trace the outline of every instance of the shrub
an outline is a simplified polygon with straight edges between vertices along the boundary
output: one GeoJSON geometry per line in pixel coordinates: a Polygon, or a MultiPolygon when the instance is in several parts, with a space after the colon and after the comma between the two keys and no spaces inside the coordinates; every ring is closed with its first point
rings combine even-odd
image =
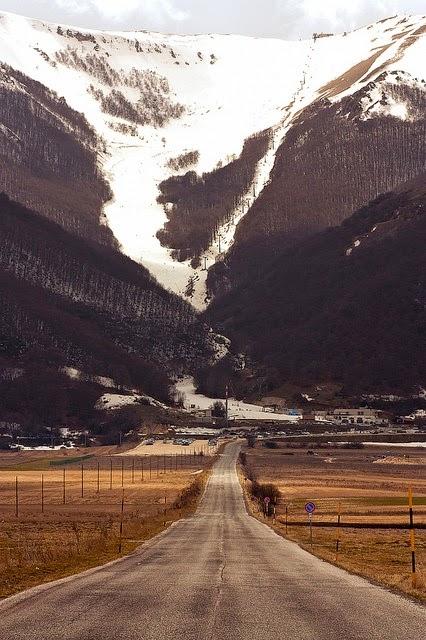
{"type": "Polygon", "coordinates": [[[211,407],[212,411],[212,416],[222,418],[226,416],[226,408],[223,402],[219,401],[215,401],[211,407]]]}
{"type": "Polygon", "coordinates": [[[256,436],[251,434],[247,436],[247,444],[249,448],[254,448],[255,446],[256,440],[256,436]]]}
{"type": "Polygon", "coordinates": [[[265,497],[269,497],[272,503],[276,503],[280,497],[280,493],[279,489],[275,484],[269,483],[259,483],[254,479],[251,486],[251,493],[254,498],[263,503],[265,497]]]}
{"type": "Polygon", "coordinates": [[[179,155],[175,158],[170,158],[167,164],[168,168],[169,168],[176,172],[193,165],[197,163],[199,159],[199,151],[195,150],[179,155]]]}
{"type": "Polygon", "coordinates": [[[274,449],[278,449],[278,443],[272,440],[268,440],[264,442],[263,445],[265,448],[274,449]]]}

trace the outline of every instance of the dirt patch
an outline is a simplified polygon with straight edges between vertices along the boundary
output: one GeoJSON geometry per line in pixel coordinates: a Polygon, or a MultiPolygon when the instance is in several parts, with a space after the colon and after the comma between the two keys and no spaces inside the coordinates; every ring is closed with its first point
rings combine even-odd
{"type": "Polygon", "coordinates": [[[387,456],[383,458],[373,461],[373,464],[385,464],[406,465],[418,465],[416,464],[426,465],[426,458],[412,457],[407,455],[403,456],[387,456]]]}
{"type": "Polygon", "coordinates": [[[364,75],[368,72],[374,63],[391,45],[385,45],[387,46],[380,47],[373,55],[366,59],[355,65],[340,76],[322,87],[319,91],[319,95],[324,98],[332,98],[347,90],[357,82],[362,79],[364,75]]]}
{"type": "Polygon", "coordinates": [[[192,455],[201,453],[208,456],[213,455],[216,451],[216,447],[209,446],[208,441],[206,440],[194,440],[190,445],[186,446],[177,445],[172,442],[162,443],[164,442],[157,441],[152,445],[140,444],[133,448],[118,454],[124,456],[168,455],[166,456],[183,455],[192,455]]]}
{"type": "Polygon", "coordinates": [[[402,42],[397,52],[393,58],[385,62],[376,69],[375,69],[368,75],[364,79],[365,83],[375,77],[377,77],[384,71],[388,68],[390,64],[394,64],[400,60],[403,56],[406,50],[416,42],[422,34],[426,32],[426,27],[421,27],[415,32],[414,32],[402,42]]]}

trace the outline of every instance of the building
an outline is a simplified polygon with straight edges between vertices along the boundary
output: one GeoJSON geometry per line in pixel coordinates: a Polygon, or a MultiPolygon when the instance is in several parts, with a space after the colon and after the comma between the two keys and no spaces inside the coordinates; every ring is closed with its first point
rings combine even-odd
{"type": "Polygon", "coordinates": [[[286,412],[287,406],[287,402],[284,398],[272,396],[268,396],[270,397],[265,397],[261,399],[260,403],[260,407],[264,412],[271,413],[282,413],[286,412]]]}
{"type": "Polygon", "coordinates": [[[199,409],[201,408],[193,409],[191,407],[191,415],[198,418],[212,418],[212,410],[211,408],[205,409],[199,409]]]}
{"type": "Polygon", "coordinates": [[[319,422],[329,422],[344,425],[385,425],[389,424],[389,420],[381,411],[367,408],[355,408],[351,409],[331,409],[324,411],[315,411],[315,420],[319,422]]]}

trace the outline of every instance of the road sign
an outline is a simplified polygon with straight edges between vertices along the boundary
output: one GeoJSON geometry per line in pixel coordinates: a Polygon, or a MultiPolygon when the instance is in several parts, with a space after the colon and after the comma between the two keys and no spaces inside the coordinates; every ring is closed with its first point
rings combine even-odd
{"type": "Polygon", "coordinates": [[[270,503],[270,499],[269,497],[265,497],[264,500],[265,504],[269,504],[270,503]]]}
{"type": "Polygon", "coordinates": [[[305,504],[305,510],[308,514],[312,515],[316,508],[316,507],[315,503],[311,502],[309,502],[305,504]]]}

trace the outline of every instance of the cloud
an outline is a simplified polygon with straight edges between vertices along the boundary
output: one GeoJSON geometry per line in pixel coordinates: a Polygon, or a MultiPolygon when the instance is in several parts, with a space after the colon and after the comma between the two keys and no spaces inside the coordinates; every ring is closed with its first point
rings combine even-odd
{"type": "Polygon", "coordinates": [[[116,22],[123,22],[133,15],[140,15],[163,22],[169,21],[176,22],[181,22],[187,20],[189,16],[188,12],[182,10],[178,8],[173,0],[135,0],[55,0],[56,4],[69,12],[82,14],[89,13],[94,11],[101,16],[116,22]]]}
{"type": "Polygon", "coordinates": [[[87,28],[132,30],[141,29],[180,33],[240,33],[248,35],[294,39],[310,36],[313,32],[324,31],[337,33],[351,30],[391,15],[425,13],[425,0],[0,0],[0,8],[25,15],[87,28]]]}
{"type": "Polygon", "coordinates": [[[335,31],[351,30],[369,22],[373,22],[379,18],[388,17],[400,13],[415,13],[424,10],[424,0],[350,0],[346,2],[342,0],[275,0],[276,9],[287,23],[292,31],[300,30],[306,33],[312,26],[317,30],[323,29],[335,31]]]}

